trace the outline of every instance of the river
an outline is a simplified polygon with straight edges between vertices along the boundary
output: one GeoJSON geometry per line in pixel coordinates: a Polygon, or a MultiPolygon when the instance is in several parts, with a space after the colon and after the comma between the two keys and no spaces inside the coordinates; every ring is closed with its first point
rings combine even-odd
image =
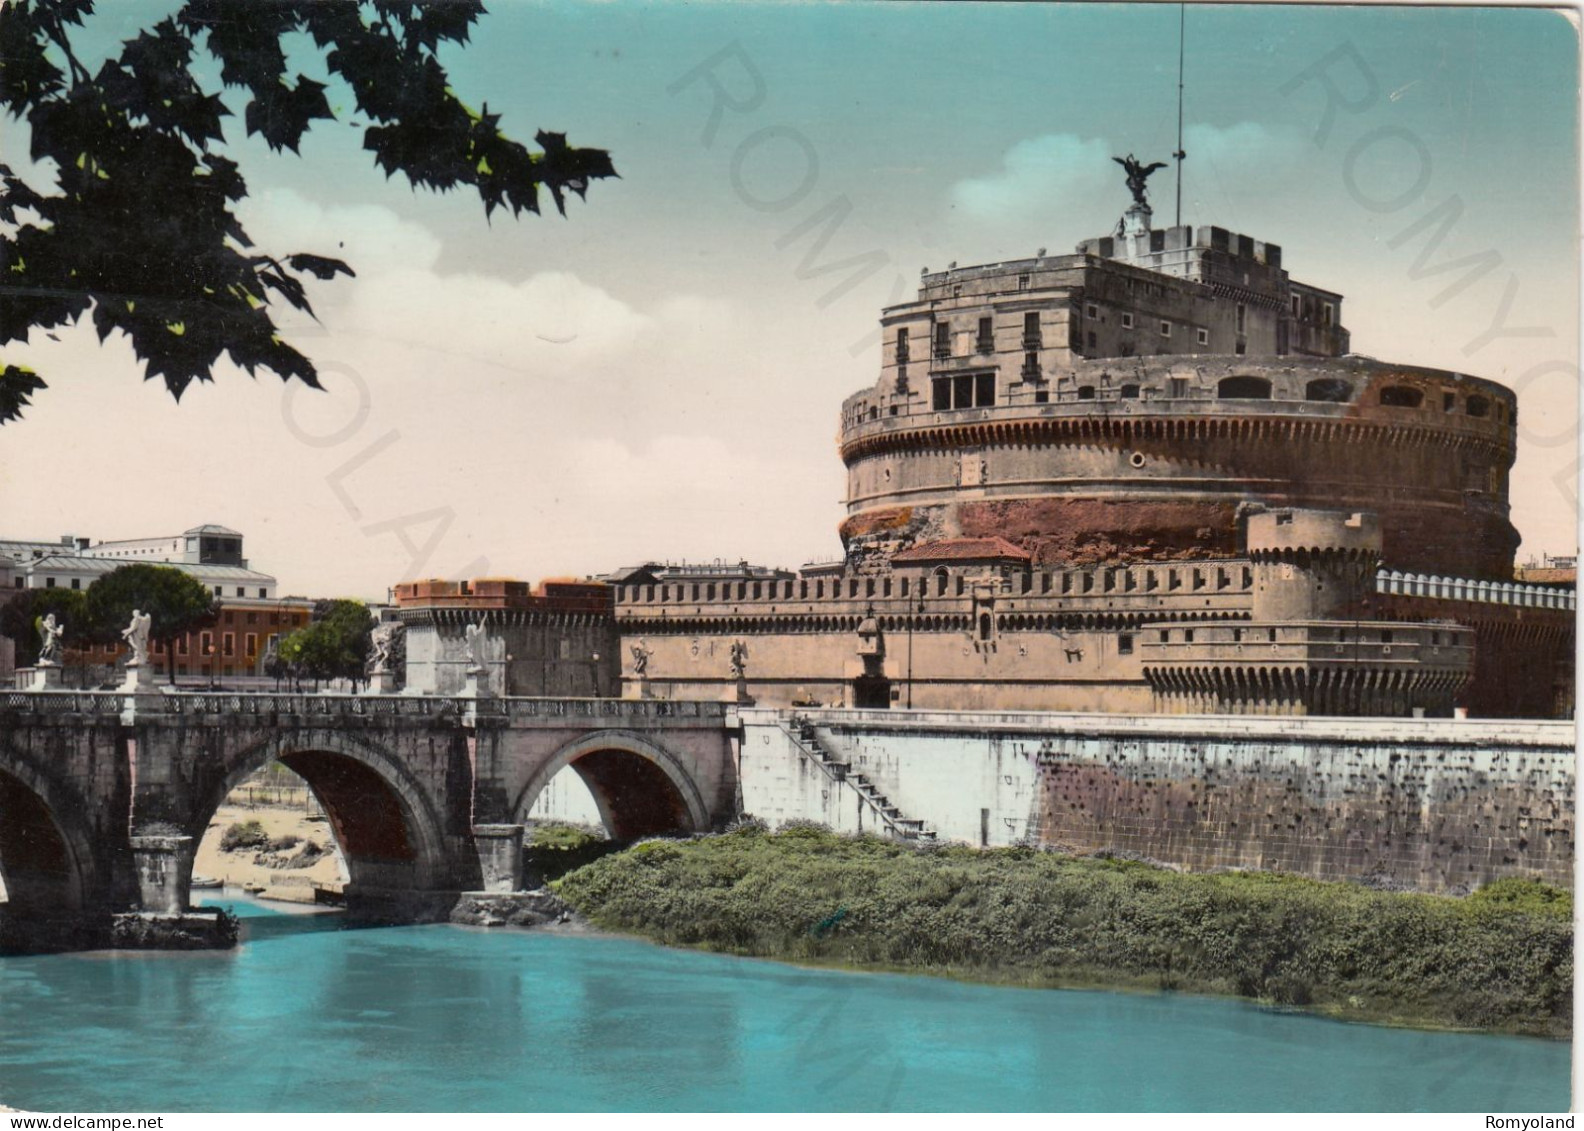
{"type": "Polygon", "coordinates": [[[290,915],[228,899],[246,919],[246,943],[225,953],[101,953],[0,959],[0,1104],[41,1111],[502,1110],[1341,1110],[1561,1111],[1569,1102],[1569,1047],[1536,1039],[1395,1030],[1267,1011],[1242,1002],[1184,996],[1009,989],[912,976],[843,973],[665,949],[621,938],[430,926],[343,931],[336,915],[290,915]]]}

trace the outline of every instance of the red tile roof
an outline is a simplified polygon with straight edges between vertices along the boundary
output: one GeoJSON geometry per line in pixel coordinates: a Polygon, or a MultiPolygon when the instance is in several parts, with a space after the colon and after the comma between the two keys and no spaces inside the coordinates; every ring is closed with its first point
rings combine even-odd
{"type": "Polygon", "coordinates": [[[892,556],[892,563],[908,563],[960,561],[1013,560],[1026,563],[1032,559],[1030,553],[999,537],[950,539],[918,545],[892,556]]]}

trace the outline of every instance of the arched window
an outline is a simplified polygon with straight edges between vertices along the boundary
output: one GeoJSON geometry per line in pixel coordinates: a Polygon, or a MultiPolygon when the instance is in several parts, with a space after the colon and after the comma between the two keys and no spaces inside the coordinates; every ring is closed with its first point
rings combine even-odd
{"type": "Polygon", "coordinates": [[[1320,378],[1311,381],[1306,385],[1305,398],[1309,401],[1344,403],[1352,399],[1353,388],[1350,382],[1337,378],[1320,378]]]}
{"type": "Polygon", "coordinates": [[[989,612],[982,612],[979,617],[979,640],[988,642],[992,636],[992,618],[989,612]]]}
{"type": "Polygon", "coordinates": [[[934,575],[936,583],[936,596],[946,596],[948,585],[948,571],[943,567],[936,570],[934,575]]]}
{"type": "Polygon", "coordinates": [[[1490,403],[1487,398],[1477,395],[1472,395],[1467,398],[1466,405],[1467,414],[1472,417],[1484,417],[1488,415],[1490,410],[1490,403]]]}
{"type": "Polygon", "coordinates": [[[1119,396],[1122,399],[1138,399],[1140,395],[1140,386],[1136,384],[1126,384],[1120,387],[1119,396]]]}
{"type": "Polygon", "coordinates": [[[1270,399],[1272,386],[1270,381],[1262,378],[1247,376],[1235,376],[1222,379],[1217,386],[1217,397],[1223,399],[1270,399]]]}
{"type": "Polygon", "coordinates": [[[1095,397],[1095,386],[1087,385],[1077,387],[1077,398],[1080,400],[1093,400],[1095,397]]]}
{"type": "Polygon", "coordinates": [[[1420,390],[1406,386],[1387,386],[1380,391],[1379,403],[1384,406],[1395,407],[1418,408],[1422,403],[1423,396],[1420,390]]]}

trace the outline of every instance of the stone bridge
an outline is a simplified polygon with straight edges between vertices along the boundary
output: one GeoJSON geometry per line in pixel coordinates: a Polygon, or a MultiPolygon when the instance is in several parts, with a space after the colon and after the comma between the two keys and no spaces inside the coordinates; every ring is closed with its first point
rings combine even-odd
{"type": "Polygon", "coordinates": [[[329,817],[348,869],[347,907],[373,917],[402,921],[444,917],[462,891],[519,891],[523,886],[522,826],[537,795],[558,771],[570,765],[586,783],[614,839],[704,830],[731,820],[741,804],[730,708],[727,703],[388,695],[162,693],[9,691],[0,694],[0,948],[49,944],[54,937],[91,938],[118,913],[139,911],[178,916],[187,909],[194,850],[228,793],[252,773],[278,760],[308,781],[329,817]]]}

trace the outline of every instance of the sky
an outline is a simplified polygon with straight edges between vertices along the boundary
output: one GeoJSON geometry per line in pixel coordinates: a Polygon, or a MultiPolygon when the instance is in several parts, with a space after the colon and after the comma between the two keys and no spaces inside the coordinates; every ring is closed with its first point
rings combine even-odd
{"type": "MultiPolygon", "coordinates": [[[[844,478],[835,443],[840,401],[878,378],[878,311],[912,296],[922,269],[1060,252],[1111,229],[1130,199],[1112,154],[1166,161],[1175,148],[1178,8],[1166,5],[491,2],[469,45],[442,54],[460,97],[502,115],[502,128],[524,142],[544,128],[610,151],[621,180],[595,182],[567,216],[486,217],[474,196],[417,192],[373,167],[344,91],[331,91],[340,120],[316,124],[297,155],[274,154],[228,119],[228,145],[253,190],[242,215],[255,244],[275,252],[310,251],[347,258],[358,277],[310,285],[319,322],[282,311],[283,334],[318,364],[324,393],[223,366],[176,404],[115,336],[101,346],[88,325],[2,351],[50,381],[21,421],[0,428],[0,533],[13,537],[139,538],[216,521],[244,532],[250,563],[279,577],[283,593],[377,597],[410,577],[578,577],[648,560],[747,560],[786,567],[836,555],[844,478]]],[[[1520,391],[1519,456],[1510,485],[1520,555],[1572,553],[1577,542],[1579,291],[1578,42],[1571,22],[1555,12],[1521,9],[1188,5],[1182,217],[1280,244],[1292,278],[1342,293],[1355,353],[1490,377],[1520,391]]],[[[105,8],[88,38],[103,49],[169,11],[170,2],[123,0],[105,8]]],[[[43,184],[51,169],[28,164],[25,126],[0,123],[0,158],[43,184]]],[[[1171,221],[1172,172],[1151,180],[1157,227],[1171,221]]],[[[324,79],[323,62],[303,51],[299,69],[324,79]]]]}

